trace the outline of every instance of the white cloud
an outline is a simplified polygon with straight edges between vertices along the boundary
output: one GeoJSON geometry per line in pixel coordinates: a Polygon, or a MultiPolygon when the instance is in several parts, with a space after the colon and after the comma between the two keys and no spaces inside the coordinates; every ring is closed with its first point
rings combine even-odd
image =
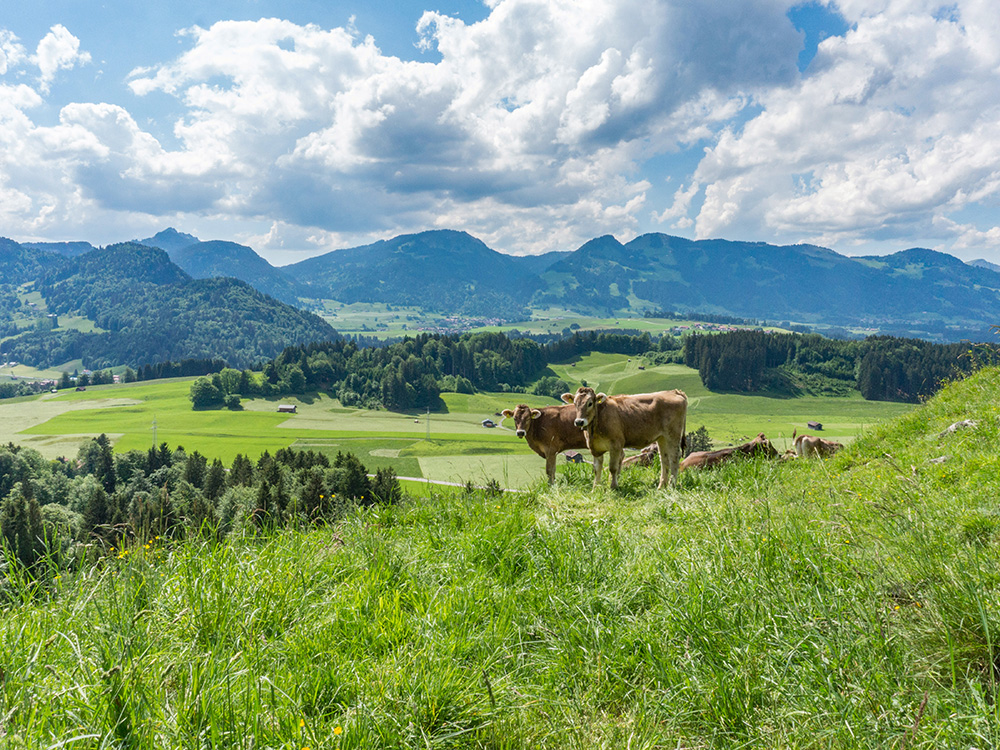
{"type": "Polygon", "coordinates": [[[24,48],[19,42],[17,37],[9,31],[4,29],[0,29],[0,75],[6,75],[8,71],[18,66],[26,57],[24,48]]]}
{"type": "Polygon", "coordinates": [[[982,42],[997,31],[996,13],[985,13],[983,2],[958,2],[948,14],[939,13],[939,4],[885,0],[875,12],[871,3],[840,3],[848,19],[858,25],[845,36],[824,40],[808,74],[797,86],[770,90],[759,96],[763,111],[740,129],[726,130],[699,165],[694,178],[705,185],[705,198],[697,218],[697,236],[781,236],[833,245],[897,239],[904,244],[948,238],[942,216],[975,202],[995,197],[1000,183],[1000,78],[996,45],[982,42]]]}
{"type": "Polygon", "coordinates": [[[40,88],[47,92],[58,71],[71,69],[79,65],[89,64],[91,60],[89,52],[80,52],[80,40],[69,32],[64,26],[57,24],[51,28],[50,32],[40,41],[32,60],[38,66],[40,75],[40,88]]]}
{"type": "Polygon", "coordinates": [[[794,67],[803,39],[785,15],[793,0],[490,0],[490,15],[474,25],[433,11],[422,14],[416,29],[437,62],[399,60],[349,27],[328,29],[276,19],[226,21],[181,31],[182,55],[131,73],[129,92],[153,100],[169,94],[180,109],[171,144],[160,143],[122,103],[62,102],[58,123],[41,124],[55,74],[90,62],[75,36],[55,25],[29,59],[17,37],[0,29],[0,76],[31,61],[39,67],[39,89],[0,84],[0,199],[10,232],[108,224],[131,226],[186,216],[217,228],[231,221],[234,237],[248,237],[276,254],[326,249],[434,226],[466,229],[499,249],[519,253],[572,248],[592,236],[612,232],[624,239],[653,221],[706,236],[815,241],[832,246],[916,237],[943,244],[987,242],[993,229],[949,218],[965,207],[995,200],[1000,181],[1000,21],[989,0],[962,0],[948,9],[919,0],[827,1],[852,27],[845,36],[825,39],[804,77],[794,67]],[[708,147],[694,173],[675,175],[679,189],[654,207],[647,159],[708,147]]]}

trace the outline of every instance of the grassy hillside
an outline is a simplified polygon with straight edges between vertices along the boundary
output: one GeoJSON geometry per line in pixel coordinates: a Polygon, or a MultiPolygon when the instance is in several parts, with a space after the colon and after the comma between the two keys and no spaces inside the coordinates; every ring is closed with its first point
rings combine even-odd
{"type": "Polygon", "coordinates": [[[998,687],[1000,604],[997,501],[1000,479],[1000,372],[989,369],[953,386],[909,415],[870,430],[836,458],[825,462],[747,463],[717,473],[685,474],[677,491],[652,492],[653,470],[630,470],[620,493],[590,490],[583,471],[551,490],[498,496],[457,491],[359,513],[330,528],[216,542],[137,541],[123,550],[90,550],[101,561],[58,579],[52,590],[37,591],[7,576],[8,607],[0,620],[5,747],[52,747],[73,737],[73,747],[364,748],[374,747],[573,748],[753,747],[878,748],[996,747],[1000,742],[998,687]],[[977,425],[941,436],[949,424],[971,417],[977,425]]]}

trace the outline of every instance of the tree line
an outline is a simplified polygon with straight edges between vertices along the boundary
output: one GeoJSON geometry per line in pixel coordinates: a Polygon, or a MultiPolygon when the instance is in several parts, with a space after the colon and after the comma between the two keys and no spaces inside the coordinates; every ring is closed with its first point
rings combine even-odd
{"type": "MultiPolygon", "coordinates": [[[[595,352],[643,356],[652,364],[675,361],[697,369],[704,385],[712,390],[747,392],[804,387],[811,392],[841,395],[858,389],[867,400],[915,401],[934,392],[942,380],[973,368],[968,344],[933,344],[925,341],[881,336],[860,341],[828,339],[818,334],[779,334],[746,330],[707,335],[695,334],[681,338],[665,335],[655,339],[647,332],[636,334],[585,330],[543,345],[529,338],[513,338],[501,333],[422,334],[385,345],[366,347],[348,339],[290,347],[263,366],[261,373],[227,368],[192,383],[191,399],[195,408],[239,407],[240,398],[300,394],[322,390],[349,406],[401,410],[436,406],[441,392],[530,392],[556,396],[570,386],[547,370],[548,364],[595,352]]],[[[995,348],[977,344],[978,362],[996,362],[995,348]]]]}
{"type": "Polygon", "coordinates": [[[103,434],[82,444],[75,460],[46,460],[35,450],[10,444],[0,448],[0,538],[7,565],[16,564],[36,577],[52,576],[62,569],[82,563],[96,543],[99,549],[126,549],[129,543],[181,538],[188,535],[210,535],[220,538],[232,533],[249,532],[293,524],[318,524],[335,520],[355,506],[400,502],[403,493],[392,469],[380,469],[372,478],[356,455],[339,452],[334,458],[318,452],[281,449],[272,455],[265,451],[256,461],[239,454],[228,467],[218,458],[211,461],[197,451],[187,453],[181,446],[171,450],[165,442],[146,451],[113,452],[110,440],[103,434]]]}
{"type": "Polygon", "coordinates": [[[828,339],[817,334],[777,334],[758,331],[737,331],[713,335],[690,335],[685,341],[683,363],[697,370],[706,388],[719,391],[757,392],[779,383],[779,375],[820,379],[825,383],[856,389],[868,400],[915,402],[934,393],[943,381],[969,372],[978,365],[1000,363],[997,347],[986,344],[937,344],[918,339],[876,336],[861,340],[828,339]]]}

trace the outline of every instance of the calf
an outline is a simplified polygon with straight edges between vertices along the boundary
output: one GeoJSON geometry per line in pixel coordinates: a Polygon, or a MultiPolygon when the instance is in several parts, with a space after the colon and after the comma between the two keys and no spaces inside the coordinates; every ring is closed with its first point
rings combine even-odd
{"type": "Polygon", "coordinates": [[[550,485],[554,483],[557,454],[565,450],[587,448],[584,433],[573,424],[577,413],[572,406],[551,406],[540,409],[533,409],[524,404],[518,404],[513,411],[508,408],[501,413],[505,417],[513,417],[517,437],[526,439],[529,447],[537,454],[546,459],[546,471],[550,485]]]}
{"type": "Polygon", "coordinates": [[[757,437],[750,441],[741,445],[712,451],[693,452],[680,463],[680,470],[699,468],[709,468],[731,460],[743,457],[763,456],[769,458],[776,458],[778,455],[777,451],[763,433],[759,433],[757,437]]]}
{"type": "Polygon", "coordinates": [[[796,454],[798,458],[821,457],[831,456],[844,447],[841,443],[814,436],[803,434],[796,437],[793,431],[793,437],[796,454]]]}
{"type": "Polygon", "coordinates": [[[563,401],[572,405],[576,412],[574,423],[581,430],[594,457],[595,473],[595,486],[600,482],[604,454],[610,452],[609,471],[611,475],[611,487],[616,489],[625,447],[642,448],[653,442],[657,443],[661,465],[659,488],[676,483],[681,446],[685,436],[687,397],[682,391],[675,390],[633,395],[607,396],[588,387],[580,387],[575,394],[567,393],[562,396],[563,401]]]}

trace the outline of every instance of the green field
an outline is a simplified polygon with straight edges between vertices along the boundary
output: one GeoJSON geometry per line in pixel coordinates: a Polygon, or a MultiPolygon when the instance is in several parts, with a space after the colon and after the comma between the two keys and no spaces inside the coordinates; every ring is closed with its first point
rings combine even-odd
{"type": "MultiPolygon", "coordinates": [[[[338,451],[355,453],[370,470],[391,466],[401,476],[460,482],[496,479],[506,486],[521,487],[541,480],[545,464],[513,433],[508,419],[495,430],[481,427],[482,419],[502,420],[496,413],[522,402],[538,407],[558,402],[547,397],[499,393],[443,394],[441,407],[431,413],[346,409],[325,394],[244,401],[242,410],[193,411],[188,397],[191,377],[149,382],[89,387],[85,392],[67,391],[0,403],[0,443],[11,441],[38,449],[45,457],[74,456],[82,442],[103,432],[113,439],[116,451],[143,450],[162,442],[230,462],[239,452],[255,458],[263,452],[293,446],[335,455],[338,451]],[[278,403],[296,404],[297,414],[277,414],[278,403]]],[[[642,359],[608,354],[594,354],[550,367],[574,389],[583,381],[610,394],[681,388],[689,397],[688,431],[704,425],[718,445],[741,441],[762,431],[783,450],[795,428],[803,433],[807,421],[822,421],[826,437],[849,442],[865,426],[909,412],[910,405],[865,401],[860,398],[782,398],[711,393],[703,387],[695,370],[675,364],[640,367],[642,359]]]]}

